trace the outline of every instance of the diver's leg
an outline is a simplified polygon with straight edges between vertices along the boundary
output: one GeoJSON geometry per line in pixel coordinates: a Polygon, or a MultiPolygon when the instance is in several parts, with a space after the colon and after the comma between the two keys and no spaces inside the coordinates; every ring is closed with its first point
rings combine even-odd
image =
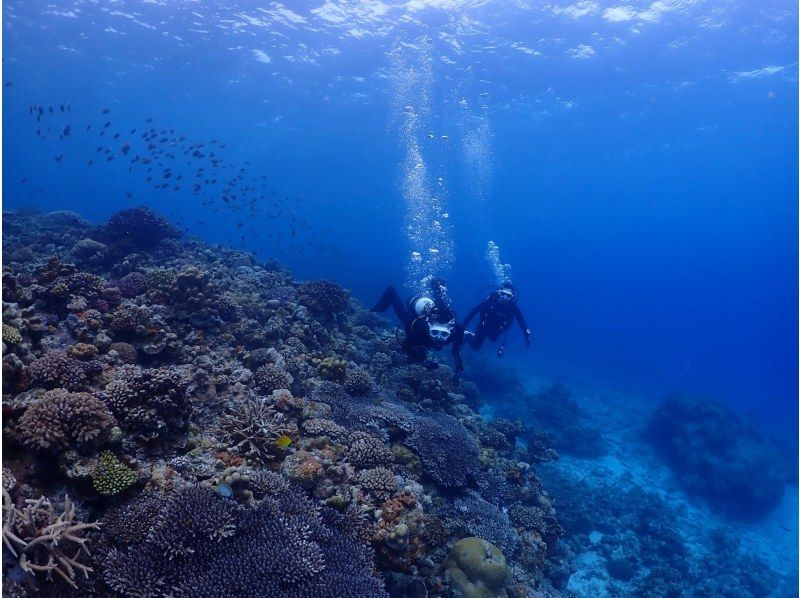
{"type": "Polygon", "coordinates": [[[394,310],[399,320],[404,324],[409,321],[410,317],[405,305],[394,287],[389,286],[384,292],[381,298],[376,305],[372,307],[370,311],[375,312],[384,312],[391,306],[394,310]]]}
{"type": "Polygon", "coordinates": [[[485,342],[486,334],[485,326],[479,325],[475,332],[472,336],[467,339],[471,347],[475,350],[479,350],[485,342]]]}

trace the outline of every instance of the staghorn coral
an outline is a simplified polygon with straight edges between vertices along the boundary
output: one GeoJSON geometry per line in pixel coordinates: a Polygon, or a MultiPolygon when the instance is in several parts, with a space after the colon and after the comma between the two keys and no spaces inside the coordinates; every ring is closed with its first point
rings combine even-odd
{"type": "Polygon", "coordinates": [[[44,355],[30,364],[28,371],[33,385],[51,389],[57,387],[63,388],[72,391],[82,390],[87,385],[87,377],[83,366],[80,362],[61,353],[53,352],[44,355]]]}
{"type": "Polygon", "coordinates": [[[299,285],[297,292],[297,298],[298,302],[307,307],[312,313],[328,317],[340,312],[348,310],[349,306],[349,298],[347,293],[342,287],[335,283],[325,280],[314,280],[299,285]]]}
{"type": "Polygon", "coordinates": [[[63,389],[55,389],[44,393],[28,407],[20,419],[18,432],[23,444],[31,448],[53,453],[66,449],[90,449],[96,445],[102,433],[116,423],[105,404],[93,395],[86,393],[71,393],[63,389]]]}
{"type": "Polygon", "coordinates": [[[424,473],[443,487],[464,487],[469,475],[475,475],[478,469],[478,446],[473,436],[454,417],[441,413],[430,413],[423,417],[415,418],[406,442],[408,446],[414,450],[422,461],[424,473]]]}
{"type": "Polygon", "coordinates": [[[2,491],[3,527],[3,544],[16,557],[22,570],[37,576],[43,576],[47,579],[59,579],[77,589],[76,577],[79,572],[88,578],[92,568],[80,561],[81,557],[90,554],[87,545],[88,539],[84,534],[89,530],[99,529],[98,523],[84,523],[77,520],[74,504],[65,495],[63,508],[57,509],[53,502],[44,496],[36,500],[26,499],[21,507],[14,503],[8,491],[4,487],[2,491]]]}
{"type": "Polygon", "coordinates": [[[261,392],[271,394],[273,391],[281,389],[289,389],[293,381],[293,377],[289,373],[282,369],[277,365],[272,363],[268,363],[259,367],[255,373],[255,382],[261,392]]]}
{"type": "Polygon", "coordinates": [[[274,407],[258,397],[248,397],[235,402],[229,408],[219,419],[215,430],[216,434],[225,446],[253,462],[260,463],[273,459],[279,448],[275,441],[281,436],[290,432],[284,414],[277,412],[274,407]]]}
{"type": "Polygon", "coordinates": [[[373,380],[367,371],[359,367],[352,367],[347,370],[344,385],[345,390],[351,395],[362,396],[367,394],[372,390],[373,384],[373,380]]]}
{"type": "Polygon", "coordinates": [[[259,505],[253,509],[246,509],[206,488],[191,487],[169,496],[145,495],[137,503],[157,503],[154,507],[139,508],[136,503],[117,513],[105,528],[102,539],[104,552],[99,559],[102,584],[121,594],[143,596],[170,595],[189,595],[199,598],[225,596],[253,596],[297,598],[308,596],[369,597],[381,598],[387,596],[382,583],[372,572],[372,556],[368,548],[351,534],[352,520],[327,508],[318,508],[276,474],[262,472],[261,481],[268,489],[259,505]],[[131,527],[126,520],[132,517],[145,518],[134,523],[135,540],[112,532],[131,527]]]}
{"type": "Polygon", "coordinates": [[[97,466],[92,476],[92,485],[99,494],[107,496],[117,494],[132,485],[136,480],[136,472],[125,465],[111,451],[103,451],[100,455],[97,466]]]}

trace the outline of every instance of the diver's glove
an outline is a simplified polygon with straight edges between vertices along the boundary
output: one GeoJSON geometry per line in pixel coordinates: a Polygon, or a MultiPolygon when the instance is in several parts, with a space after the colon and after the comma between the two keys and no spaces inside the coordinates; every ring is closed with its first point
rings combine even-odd
{"type": "Polygon", "coordinates": [[[530,347],[531,343],[531,330],[526,328],[525,333],[525,345],[526,347],[530,347]]]}

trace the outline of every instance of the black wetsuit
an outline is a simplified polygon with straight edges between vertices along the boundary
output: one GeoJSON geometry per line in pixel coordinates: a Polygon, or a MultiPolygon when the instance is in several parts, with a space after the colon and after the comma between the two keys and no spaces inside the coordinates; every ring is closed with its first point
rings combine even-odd
{"type": "Polygon", "coordinates": [[[480,312],[481,316],[475,334],[467,340],[473,349],[481,348],[487,337],[492,341],[496,341],[502,333],[508,331],[514,319],[518,322],[525,338],[526,345],[530,345],[530,333],[523,316],[517,305],[516,300],[510,301],[500,301],[496,293],[492,293],[489,297],[471,310],[464,321],[464,328],[468,327],[472,318],[480,312]]]}
{"type": "Polygon", "coordinates": [[[401,347],[414,362],[423,362],[427,360],[429,350],[439,350],[447,345],[451,345],[451,351],[454,357],[456,373],[463,370],[460,353],[464,337],[464,327],[456,322],[447,341],[443,342],[434,340],[430,334],[430,322],[446,324],[455,321],[456,316],[453,310],[438,297],[434,297],[434,306],[429,315],[415,315],[402,300],[394,287],[388,286],[381,298],[371,311],[376,312],[385,312],[391,305],[405,330],[405,338],[401,347]]]}

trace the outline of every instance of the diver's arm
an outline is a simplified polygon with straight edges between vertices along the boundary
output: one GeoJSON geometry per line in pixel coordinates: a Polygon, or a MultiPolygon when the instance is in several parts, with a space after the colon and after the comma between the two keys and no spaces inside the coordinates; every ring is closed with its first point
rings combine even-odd
{"type": "Polygon", "coordinates": [[[481,303],[474,307],[467,315],[463,323],[464,329],[468,328],[470,322],[473,317],[478,313],[483,310],[484,306],[485,306],[485,302],[481,302],[481,303]]]}
{"type": "Polygon", "coordinates": [[[531,331],[530,331],[518,306],[514,306],[515,313],[515,317],[523,333],[525,341],[526,346],[530,346],[531,331]]]}
{"type": "Polygon", "coordinates": [[[459,373],[463,371],[463,365],[460,353],[461,346],[463,345],[465,325],[456,324],[452,339],[452,347],[451,351],[454,357],[455,364],[456,380],[457,382],[459,373]]]}

